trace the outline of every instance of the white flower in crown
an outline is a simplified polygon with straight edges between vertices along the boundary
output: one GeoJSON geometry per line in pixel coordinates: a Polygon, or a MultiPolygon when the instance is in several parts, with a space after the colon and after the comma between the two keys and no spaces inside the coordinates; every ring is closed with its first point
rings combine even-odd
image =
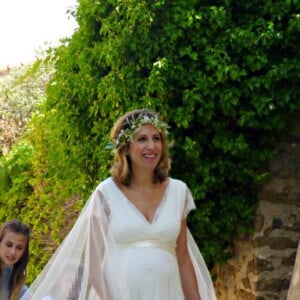
{"type": "Polygon", "coordinates": [[[164,132],[167,136],[167,131],[168,125],[164,122],[160,121],[157,116],[141,115],[143,116],[140,116],[135,119],[128,119],[126,120],[128,125],[128,127],[124,129],[121,130],[116,138],[113,142],[111,146],[114,148],[120,148],[124,146],[133,141],[135,134],[140,130],[141,126],[145,125],[146,124],[150,124],[154,126],[160,133],[164,132]]]}

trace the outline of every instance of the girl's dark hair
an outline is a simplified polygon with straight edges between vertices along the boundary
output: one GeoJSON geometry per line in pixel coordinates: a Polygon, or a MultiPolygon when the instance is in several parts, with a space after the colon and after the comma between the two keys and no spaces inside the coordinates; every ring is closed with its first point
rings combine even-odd
{"type": "MultiPolygon", "coordinates": [[[[24,224],[18,220],[10,220],[2,225],[0,229],[0,244],[4,237],[7,232],[11,232],[24,235],[26,239],[26,244],[23,255],[21,257],[18,262],[16,262],[14,266],[10,277],[9,286],[9,300],[15,300],[19,299],[21,289],[25,283],[26,275],[26,270],[29,259],[29,249],[30,231],[28,227],[24,224]]],[[[0,277],[2,283],[2,273],[0,277]]]]}
{"type": "MultiPolygon", "coordinates": [[[[127,150],[130,143],[122,147],[115,149],[113,161],[110,171],[110,173],[115,180],[119,183],[127,185],[130,185],[131,181],[131,164],[130,159],[127,154],[127,150]]],[[[161,158],[154,172],[153,182],[163,182],[167,178],[171,163],[168,150],[169,148],[169,142],[167,138],[167,133],[163,131],[160,133],[162,144],[162,153],[161,158]]],[[[111,139],[115,140],[121,131],[123,129],[127,129],[130,125],[127,120],[136,119],[143,116],[147,116],[151,117],[154,116],[158,117],[158,114],[154,112],[147,109],[139,109],[128,112],[117,120],[111,132],[111,139]]]]}

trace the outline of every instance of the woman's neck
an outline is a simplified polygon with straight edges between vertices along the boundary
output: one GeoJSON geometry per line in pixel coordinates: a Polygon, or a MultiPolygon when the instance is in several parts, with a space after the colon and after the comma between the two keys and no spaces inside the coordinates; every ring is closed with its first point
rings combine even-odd
{"type": "Polygon", "coordinates": [[[152,187],[156,185],[153,182],[153,175],[152,173],[146,174],[147,173],[140,175],[140,174],[137,176],[133,175],[132,178],[130,186],[133,188],[139,188],[152,187]]]}

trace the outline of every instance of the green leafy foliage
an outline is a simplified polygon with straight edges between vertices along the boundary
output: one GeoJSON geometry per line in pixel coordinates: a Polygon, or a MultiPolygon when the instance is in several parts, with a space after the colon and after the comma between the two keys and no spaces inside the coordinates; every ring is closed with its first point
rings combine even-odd
{"type": "Polygon", "coordinates": [[[182,179],[188,184],[196,201],[197,209],[190,217],[190,226],[206,260],[210,265],[223,262],[230,256],[230,244],[234,235],[252,232],[257,190],[262,179],[267,177],[264,163],[272,156],[275,143],[282,139],[287,129],[286,120],[290,113],[300,108],[299,96],[300,6],[297,1],[178,1],[156,1],[142,0],[120,1],[99,1],[81,0],[77,10],[71,13],[76,16],[79,27],[72,37],[50,55],[56,70],[47,87],[47,98],[29,124],[26,137],[34,149],[31,159],[32,176],[29,180],[33,192],[23,200],[22,211],[34,232],[33,252],[31,266],[32,276],[36,275],[68,231],[95,185],[107,176],[111,155],[105,148],[111,127],[117,118],[127,111],[136,108],[145,107],[159,111],[161,115],[170,125],[171,138],[174,142],[171,152],[173,161],[171,176],[182,179]]]}
{"type": "Polygon", "coordinates": [[[4,154],[8,152],[14,142],[20,135],[24,126],[31,117],[32,113],[36,111],[39,103],[44,100],[45,92],[45,86],[54,70],[53,65],[48,63],[42,59],[38,59],[31,65],[23,65],[6,70],[8,74],[2,78],[0,78],[0,151],[4,154]]]}
{"type": "Polygon", "coordinates": [[[32,169],[31,162],[31,158],[33,150],[32,146],[24,141],[23,141],[18,144],[16,144],[13,150],[7,155],[1,158],[0,165],[0,194],[1,204],[0,211],[1,219],[8,218],[16,217],[20,213],[26,199],[32,192],[32,188],[29,183],[28,179],[32,177],[31,170],[32,169]]]}

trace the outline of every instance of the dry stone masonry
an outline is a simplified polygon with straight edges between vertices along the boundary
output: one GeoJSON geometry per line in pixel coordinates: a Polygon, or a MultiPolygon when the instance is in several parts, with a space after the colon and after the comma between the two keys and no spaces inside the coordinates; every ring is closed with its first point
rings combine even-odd
{"type": "MultiPolygon", "coordinates": [[[[255,231],[253,235],[237,237],[234,243],[234,255],[226,265],[216,267],[214,271],[217,275],[216,288],[219,300],[286,300],[294,267],[296,254],[300,237],[300,113],[294,115],[290,122],[291,128],[288,142],[278,145],[276,155],[269,165],[271,180],[262,187],[258,196],[258,202],[255,220],[255,231]]],[[[289,300],[300,300],[298,299],[289,298],[289,300]]]]}

